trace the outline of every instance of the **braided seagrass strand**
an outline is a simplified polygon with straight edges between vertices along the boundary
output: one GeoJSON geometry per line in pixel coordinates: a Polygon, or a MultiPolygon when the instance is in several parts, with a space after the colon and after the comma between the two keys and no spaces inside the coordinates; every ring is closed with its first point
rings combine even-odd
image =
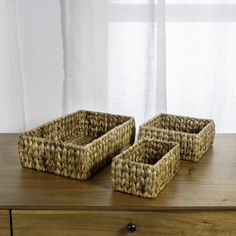
{"type": "Polygon", "coordinates": [[[114,190],[119,191],[146,198],[155,198],[158,194],[168,183],[175,175],[179,168],[179,164],[180,154],[179,145],[176,143],[167,142],[155,139],[145,138],[138,141],[138,142],[117,156],[112,160],[112,186],[114,190]]]}
{"type": "Polygon", "coordinates": [[[129,117],[89,111],[79,111],[53,121],[25,133],[19,137],[18,147],[20,160],[23,167],[32,168],[41,171],[50,172],[59,175],[76,179],[84,180],[90,177],[105,165],[111,161],[112,157],[133,144],[135,135],[135,123],[133,118],[129,117]]]}
{"type": "Polygon", "coordinates": [[[215,125],[213,120],[201,119],[183,116],[172,115],[168,114],[160,114],[140,126],[139,137],[149,137],[158,138],[164,140],[178,142],[180,145],[180,151],[181,159],[186,160],[194,161],[198,161],[204,154],[213,144],[215,135],[215,125]]]}

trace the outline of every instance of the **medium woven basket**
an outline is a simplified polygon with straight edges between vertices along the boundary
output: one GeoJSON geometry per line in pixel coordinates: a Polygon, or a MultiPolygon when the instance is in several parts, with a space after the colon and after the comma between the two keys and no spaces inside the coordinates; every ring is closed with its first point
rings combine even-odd
{"type": "Polygon", "coordinates": [[[124,116],[88,111],[78,111],[31,130],[22,134],[19,138],[18,146],[19,156],[22,166],[42,171],[54,173],[54,174],[81,180],[86,180],[108,163],[111,162],[112,157],[116,155],[133,144],[135,135],[135,120],[131,117],[124,116]]]}
{"type": "Polygon", "coordinates": [[[151,137],[169,141],[179,142],[180,146],[180,155],[182,160],[198,161],[213,144],[215,135],[215,125],[213,120],[207,119],[202,119],[183,116],[172,115],[163,113],[155,117],[141,125],[139,131],[139,137],[151,137]]]}
{"type": "Polygon", "coordinates": [[[139,139],[138,142],[117,156],[112,160],[112,184],[113,190],[128,193],[137,196],[147,198],[155,198],[158,194],[168,183],[175,175],[179,168],[180,153],[179,144],[160,140],[147,138],[139,139]]]}

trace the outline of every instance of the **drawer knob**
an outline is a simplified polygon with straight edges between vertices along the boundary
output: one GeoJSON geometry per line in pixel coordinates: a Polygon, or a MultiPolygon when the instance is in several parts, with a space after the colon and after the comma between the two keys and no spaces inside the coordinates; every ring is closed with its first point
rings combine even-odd
{"type": "Polygon", "coordinates": [[[127,228],[128,232],[131,233],[135,232],[136,231],[136,227],[135,224],[131,223],[128,223],[127,228]]]}

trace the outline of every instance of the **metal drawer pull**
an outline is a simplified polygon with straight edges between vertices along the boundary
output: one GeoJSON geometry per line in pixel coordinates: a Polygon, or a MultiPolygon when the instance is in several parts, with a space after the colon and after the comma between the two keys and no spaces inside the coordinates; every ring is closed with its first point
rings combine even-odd
{"type": "Polygon", "coordinates": [[[127,225],[127,229],[129,233],[132,233],[136,231],[136,227],[135,224],[131,223],[128,223],[127,225]]]}

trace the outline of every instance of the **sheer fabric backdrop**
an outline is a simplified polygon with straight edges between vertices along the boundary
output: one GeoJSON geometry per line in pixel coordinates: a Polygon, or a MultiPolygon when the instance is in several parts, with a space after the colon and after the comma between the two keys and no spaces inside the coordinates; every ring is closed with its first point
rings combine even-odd
{"type": "Polygon", "coordinates": [[[14,132],[20,129],[25,130],[24,97],[22,85],[22,74],[20,66],[19,49],[17,34],[16,14],[15,1],[13,0],[1,0],[0,3],[0,131],[5,132],[14,132]]]}
{"type": "Polygon", "coordinates": [[[0,46],[1,50],[0,59],[0,106],[1,110],[0,127],[0,132],[16,132],[28,129],[64,114],[80,109],[90,109],[131,115],[135,117],[138,124],[156,114],[160,112],[166,112],[194,116],[213,118],[216,122],[218,132],[236,132],[236,81],[234,77],[236,73],[235,61],[236,55],[236,0],[95,0],[2,0],[0,10],[0,46]]]}
{"type": "Polygon", "coordinates": [[[138,123],[156,113],[166,111],[166,75],[165,40],[165,1],[161,0],[157,1],[151,0],[141,4],[135,1],[109,0],[101,0],[97,1],[91,0],[72,0],[67,1],[62,1],[62,10],[63,16],[65,64],[64,102],[64,113],[70,112],[78,108],[106,111],[116,113],[133,115],[138,123]]]}
{"type": "Polygon", "coordinates": [[[236,0],[167,0],[166,24],[167,64],[167,112],[213,118],[216,123],[216,130],[219,132],[236,132],[236,81],[235,77],[236,73],[236,66],[235,62],[236,56],[236,0]]]}

